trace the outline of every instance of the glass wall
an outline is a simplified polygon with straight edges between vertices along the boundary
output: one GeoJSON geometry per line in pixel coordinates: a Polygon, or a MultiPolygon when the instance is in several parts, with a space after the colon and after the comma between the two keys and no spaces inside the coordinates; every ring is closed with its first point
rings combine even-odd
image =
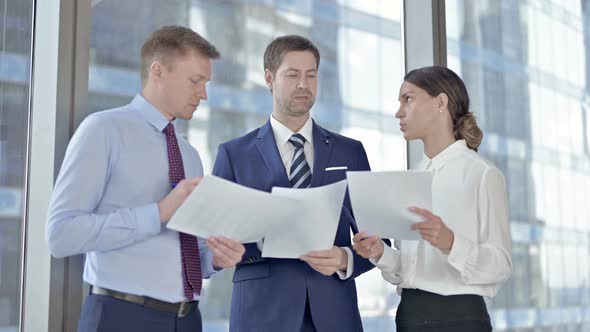
{"type": "Polygon", "coordinates": [[[510,204],[512,234],[514,242],[513,257],[513,276],[490,304],[495,328],[500,331],[590,331],[590,221],[590,160],[589,156],[590,26],[590,1],[580,0],[558,1],[538,0],[521,1],[501,0],[446,0],[448,65],[464,78],[472,99],[472,107],[484,132],[481,153],[501,168],[507,178],[510,204]]]}
{"type": "Polygon", "coordinates": [[[29,121],[30,67],[31,51],[33,0],[9,0],[0,2],[0,73],[0,331],[16,331],[19,324],[21,278],[20,269],[22,263],[21,254],[21,232],[23,225],[23,205],[26,168],[27,132],[29,121]]]}
{"type": "MultiPolygon", "coordinates": [[[[141,45],[150,32],[166,24],[177,24],[189,26],[212,42],[222,52],[222,58],[214,63],[213,78],[208,88],[209,101],[201,104],[193,120],[182,123],[181,128],[189,141],[199,151],[205,167],[205,174],[210,174],[219,144],[244,134],[267,121],[272,111],[272,98],[264,82],[262,58],[266,45],[275,37],[285,34],[301,34],[312,39],[321,51],[318,97],[312,113],[317,122],[331,130],[363,141],[373,170],[399,170],[405,168],[406,145],[398,130],[394,116],[398,90],[402,77],[402,52],[400,40],[400,0],[304,0],[258,0],[226,1],[204,0],[129,0],[125,1],[103,0],[93,2],[91,22],[89,89],[89,107],[94,112],[128,103],[140,89],[139,58],[141,45]]],[[[393,314],[399,301],[394,287],[385,282],[378,271],[374,270],[358,278],[359,304],[367,331],[393,330],[393,314]]],[[[231,288],[231,271],[225,271],[206,284],[204,301],[200,307],[204,314],[206,331],[227,331],[231,288]]]]}

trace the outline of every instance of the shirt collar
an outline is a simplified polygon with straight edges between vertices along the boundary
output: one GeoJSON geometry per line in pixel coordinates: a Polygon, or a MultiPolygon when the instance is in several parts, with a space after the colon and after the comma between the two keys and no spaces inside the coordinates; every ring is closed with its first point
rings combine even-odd
{"type": "Polygon", "coordinates": [[[464,139],[456,141],[447,147],[433,158],[431,159],[424,155],[427,167],[431,167],[432,169],[437,170],[443,167],[443,166],[462,152],[469,150],[464,139]]]}
{"type": "MultiPolygon", "coordinates": [[[[166,118],[157,108],[148,101],[140,94],[138,92],[134,98],[131,103],[134,108],[138,110],[139,114],[149,123],[159,131],[161,132],[170,122],[166,118]]],[[[176,119],[172,121],[176,128],[176,119]]]]}
{"type": "MultiPolygon", "coordinates": [[[[282,145],[286,144],[291,136],[295,133],[287,127],[277,120],[271,115],[270,120],[271,125],[275,139],[278,143],[282,145]]],[[[300,134],[305,138],[308,143],[312,142],[312,137],[313,122],[310,116],[303,126],[298,132],[300,134]]]]}

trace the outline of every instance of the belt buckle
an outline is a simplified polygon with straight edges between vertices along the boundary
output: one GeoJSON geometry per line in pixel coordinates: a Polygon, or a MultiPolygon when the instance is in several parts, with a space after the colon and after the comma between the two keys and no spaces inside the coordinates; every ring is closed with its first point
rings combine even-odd
{"type": "Polygon", "coordinates": [[[184,317],[191,313],[191,302],[186,301],[182,301],[184,302],[181,302],[179,307],[178,309],[177,316],[180,318],[184,317]]]}

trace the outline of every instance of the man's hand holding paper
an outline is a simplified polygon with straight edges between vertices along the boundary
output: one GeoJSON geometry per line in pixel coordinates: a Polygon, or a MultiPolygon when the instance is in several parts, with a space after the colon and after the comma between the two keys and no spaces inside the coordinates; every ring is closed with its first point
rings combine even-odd
{"type": "Polygon", "coordinates": [[[265,235],[269,226],[286,215],[291,215],[295,213],[295,208],[289,199],[281,197],[274,197],[269,193],[248,188],[214,176],[206,176],[173,216],[168,225],[169,228],[188,233],[204,238],[221,235],[243,243],[251,243],[262,239],[265,235]]]}
{"type": "Polygon", "coordinates": [[[169,228],[205,238],[215,237],[220,235],[244,243],[256,242],[264,238],[261,257],[290,258],[298,258],[312,251],[327,250],[332,249],[346,190],[346,180],[322,187],[302,189],[281,188],[275,187],[271,193],[254,190],[214,176],[206,176],[199,184],[174,215],[168,224],[169,228]]]}

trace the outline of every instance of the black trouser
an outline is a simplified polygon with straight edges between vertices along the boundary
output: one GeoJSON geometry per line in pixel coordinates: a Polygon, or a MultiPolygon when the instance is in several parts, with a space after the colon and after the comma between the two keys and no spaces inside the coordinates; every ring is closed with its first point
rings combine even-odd
{"type": "Polygon", "coordinates": [[[484,301],[482,297],[477,295],[460,295],[444,296],[416,289],[403,289],[401,298],[401,302],[397,309],[396,324],[398,332],[425,332],[429,331],[446,332],[484,332],[492,331],[489,315],[484,301]]]}

